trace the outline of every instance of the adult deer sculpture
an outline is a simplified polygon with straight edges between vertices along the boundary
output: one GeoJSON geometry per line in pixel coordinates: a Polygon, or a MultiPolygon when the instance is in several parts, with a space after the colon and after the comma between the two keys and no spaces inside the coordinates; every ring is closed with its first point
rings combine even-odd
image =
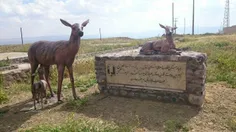
{"type": "Polygon", "coordinates": [[[80,28],[78,23],[73,24],[73,25],[64,20],[60,19],[61,22],[66,26],[71,27],[72,30],[71,33],[69,41],[63,41],[65,40],[50,42],[52,41],[38,41],[32,44],[28,51],[28,57],[31,67],[31,89],[34,83],[35,72],[39,64],[41,64],[45,69],[45,75],[52,98],[54,95],[49,82],[49,76],[50,66],[53,65],[57,65],[58,77],[58,83],[57,96],[58,102],[62,100],[60,99],[61,93],[61,89],[63,80],[64,70],[66,66],[68,70],[72,87],[72,91],[74,99],[77,99],[77,97],[74,84],[73,69],[72,65],[74,62],[75,57],[80,47],[80,40],[83,35],[83,28],[89,23],[89,19],[85,21],[81,24],[81,28],[80,28]]]}
{"type": "Polygon", "coordinates": [[[143,44],[143,45],[140,51],[140,54],[153,54],[154,52],[158,52],[165,53],[171,50],[172,49],[176,49],[175,44],[173,40],[173,33],[172,35],[173,31],[178,27],[163,26],[165,25],[159,24],[164,30],[165,28],[166,36],[165,34],[166,38],[167,39],[163,40],[149,41],[143,44]]]}

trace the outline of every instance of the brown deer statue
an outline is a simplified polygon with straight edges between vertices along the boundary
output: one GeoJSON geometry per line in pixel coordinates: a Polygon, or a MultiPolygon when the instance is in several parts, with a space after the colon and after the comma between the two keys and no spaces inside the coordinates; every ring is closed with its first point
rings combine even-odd
{"type": "Polygon", "coordinates": [[[140,51],[140,54],[155,54],[155,52],[165,53],[171,51],[171,49],[176,49],[175,44],[173,40],[173,31],[178,27],[163,26],[162,24],[158,24],[161,25],[159,26],[165,29],[166,36],[165,34],[166,39],[164,40],[149,41],[143,44],[143,45],[140,51]]]}
{"type": "Polygon", "coordinates": [[[31,89],[33,86],[34,82],[35,72],[39,64],[40,64],[44,67],[45,71],[45,77],[50,91],[51,97],[54,97],[54,94],[51,88],[49,81],[49,75],[50,67],[51,65],[55,65],[57,66],[58,78],[58,83],[57,96],[58,102],[59,102],[63,101],[60,99],[61,94],[61,90],[63,79],[64,71],[65,67],[68,69],[71,83],[72,85],[72,92],[74,99],[79,99],[76,94],[75,88],[74,84],[73,69],[72,65],[74,62],[75,57],[80,47],[80,40],[83,35],[83,28],[89,23],[89,19],[83,22],[80,28],[78,23],[73,24],[73,25],[64,20],[60,19],[61,23],[71,28],[71,33],[70,37],[68,41],[60,40],[62,41],[38,41],[36,42],[31,45],[28,51],[28,57],[31,67],[31,89]]]}
{"type": "MultiPolygon", "coordinates": [[[[38,69],[39,81],[33,84],[32,91],[33,98],[34,104],[34,109],[36,109],[36,100],[38,104],[39,103],[39,99],[41,100],[40,103],[41,101],[41,106],[43,109],[43,100],[44,96],[46,99],[47,94],[46,93],[46,89],[48,85],[45,79],[45,75],[44,77],[45,72],[43,67],[41,65],[38,69]]],[[[47,102],[47,99],[44,101],[47,102]]]]}

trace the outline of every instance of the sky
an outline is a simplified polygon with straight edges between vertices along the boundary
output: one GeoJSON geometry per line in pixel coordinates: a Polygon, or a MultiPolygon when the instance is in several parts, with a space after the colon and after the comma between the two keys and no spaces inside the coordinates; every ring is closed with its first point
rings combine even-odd
{"type": "MultiPolygon", "coordinates": [[[[65,26],[60,22],[60,18],[65,20],[72,24],[77,23],[81,24],[84,20],[90,19],[90,23],[84,28],[84,34],[89,35],[95,35],[99,33],[99,28],[101,28],[103,34],[108,35],[106,34],[112,35],[121,34],[126,32],[133,33],[140,33],[150,31],[156,31],[164,34],[164,30],[159,25],[159,23],[172,26],[171,19],[172,21],[172,2],[175,2],[175,16],[177,19],[177,32],[183,33],[184,21],[184,17],[186,20],[186,27],[191,27],[192,23],[192,0],[0,0],[0,39],[19,38],[20,34],[19,28],[22,27],[24,36],[28,37],[66,35],[70,35],[71,29],[65,26]]],[[[222,25],[224,14],[225,0],[195,0],[195,30],[201,27],[222,27],[222,25]]],[[[230,21],[230,25],[236,25],[236,18],[231,14],[236,14],[236,0],[230,0],[230,13],[231,17],[230,21]]]]}

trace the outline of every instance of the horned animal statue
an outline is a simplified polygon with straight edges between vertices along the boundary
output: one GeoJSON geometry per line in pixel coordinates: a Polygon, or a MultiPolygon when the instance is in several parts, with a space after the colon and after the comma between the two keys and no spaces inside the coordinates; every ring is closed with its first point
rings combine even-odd
{"type": "Polygon", "coordinates": [[[175,44],[173,40],[173,31],[178,27],[163,26],[165,25],[159,24],[163,29],[165,29],[166,36],[165,34],[166,39],[164,40],[149,41],[143,44],[143,45],[140,51],[140,54],[144,54],[146,55],[151,54],[160,53],[175,52],[176,46],[175,48],[175,44]]]}
{"type": "Polygon", "coordinates": [[[68,69],[71,83],[72,85],[72,91],[74,99],[78,98],[76,94],[74,83],[73,70],[72,65],[74,62],[75,57],[80,47],[80,40],[83,35],[83,28],[89,23],[89,19],[83,22],[80,27],[78,23],[73,24],[73,25],[64,20],[60,19],[61,22],[66,26],[70,27],[72,31],[71,32],[70,39],[67,41],[63,41],[65,40],[50,42],[52,41],[38,41],[32,44],[28,51],[28,57],[31,67],[31,89],[34,83],[35,72],[39,64],[40,64],[44,67],[45,71],[45,76],[50,92],[51,96],[54,97],[54,94],[51,88],[49,81],[49,75],[50,67],[51,65],[55,65],[57,66],[58,76],[58,82],[57,97],[58,101],[61,101],[60,97],[61,95],[61,90],[63,79],[64,71],[65,67],[68,69]]]}

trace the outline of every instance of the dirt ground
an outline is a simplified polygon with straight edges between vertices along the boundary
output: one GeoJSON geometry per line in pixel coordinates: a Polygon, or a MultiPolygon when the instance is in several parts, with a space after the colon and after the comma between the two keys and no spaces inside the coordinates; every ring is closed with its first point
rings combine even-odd
{"type": "MultiPolygon", "coordinates": [[[[26,93],[13,97],[10,101],[10,103],[0,106],[1,115],[0,116],[0,132],[17,131],[21,129],[33,127],[43,123],[55,124],[64,122],[71,112],[75,113],[75,116],[80,117],[84,117],[90,119],[95,119],[93,118],[101,119],[105,121],[112,121],[118,124],[133,124],[138,126],[137,131],[163,131],[165,121],[171,120],[175,120],[188,127],[191,132],[226,132],[231,130],[227,127],[227,122],[232,116],[236,116],[236,89],[228,88],[225,83],[208,83],[206,86],[206,99],[203,108],[199,110],[195,107],[184,105],[166,103],[155,101],[110,96],[106,96],[101,94],[94,95],[90,97],[86,105],[82,106],[82,109],[74,110],[66,107],[66,102],[46,108],[42,110],[38,111],[20,112],[20,109],[24,107],[26,103],[30,101],[31,93],[26,93]]],[[[96,85],[87,91],[86,94],[90,94],[97,91],[96,85]]],[[[72,97],[71,90],[70,88],[69,91],[63,91],[66,97],[72,97]]],[[[80,94],[80,96],[84,96],[84,94],[80,94]]]]}

